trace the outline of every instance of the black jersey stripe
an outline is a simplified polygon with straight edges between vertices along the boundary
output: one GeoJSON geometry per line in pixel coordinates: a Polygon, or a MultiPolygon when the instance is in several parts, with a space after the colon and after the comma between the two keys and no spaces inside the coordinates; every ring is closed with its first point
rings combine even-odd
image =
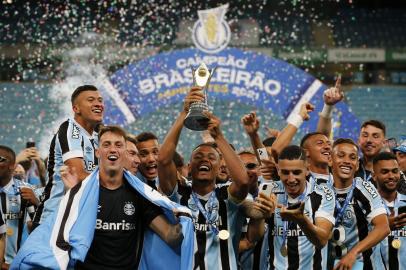
{"type": "MultiPolygon", "coordinates": [[[[220,240],[220,250],[221,258],[222,270],[226,270],[230,269],[229,254],[228,245],[228,241],[227,239],[225,240],[220,240]]],[[[218,196],[219,206],[219,215],[221,219],[221,225],[219,226],[219,230],[228,230],[227,209],[226,203],[218,196]]]]}
{"type": "MultiPolygon", "coordinates": [[[[315,223],[315,214],[318,210],[321,204],[322,198],[322,196],[321,195],[314,192],[313,191],[310,195],[311,206],[312,210],[312,217],[314,225],[315,223]]],[[[315,252],[313,258],[313,269],[316,270],[321,270],[322,268],[322,258],[321,249],[317,247],[315,247],[315,252]]]]}
{"type": "Polygon", "coordinates": [[[36,211],[33,218],[33,230],[39,225],[43,211],[45,201],[49,199],[51,192],[51,191],[53,184],[53,179],[55,163],[55,150],[57,135],[54,135],[54,136],[51,142],[48,160],[48,181],[40,198],[40,203],[36,210],[36,211]]]}
{"type": "Polygon", "coordinates": [[[70,149],[69,148],[68,138],[69,134],[68,135],[69,120],[68,120],[61,124],[61,125],[57,133],[58,138],[59,142],[62,152],[62,154],[68,153],[70,149]]]}
{"type": "Polygon", "coordinates": [[[20,197],[20,215],[18,220],[18,224],[17,241],[17,252],[20,248],[20,246],[22,238],[23,228],[25,223],[25,219],[27,207],[27,201],[22,199],[22,197],[20,197]]]}
{"type": "MultiPolygon", "coordinates": [[[[298,236],[292,235],[291,236],[287,236],[288,262],[288,270],[295,270],[299,269],[299,256],[298,258],[299,250],[299,240],[298,236]]],[[[292,222],[289,222],[289,230],[298,230],[299,228],[297,224],[292,222]]]]}
{"type": "Polygon", "coordinates": [[[0,193],[2,208],[3,216],[6,213],[8,213],[7,208],[7,200],[6,195],[3,191],[2,193],[0,193]]]}
{"type": "Polygon", "coordinates": [[[93,150],[94,154],[94,158],[93,156],[94,163],[97,167],[98,164],[98,159],[96,155],[96,150],[97,150],[94,143],[94,139],[90,139],[90,141],[94,151],[93,150]]]}
{"type": "MultiPolygon", "coordinates": [[[[196,235],[197,250],[195,254],[194,255],[194,268],[192,269],[196,269],[205,270],[205,266],[204,261],[205,253],[206,241],[207,241],[205,232],[197,231],[195,231],[196,235]]],[[[188,189],[182,186],[178,186],[178,192],[183,195],[180,199],[180,204],[184,206],[188,207],[188,202],[191,196],[191,192],[186,192],[189,190],[188,189]]],[[[205,221],[203,216],[200,212],[199,215],[198,220],[200,223],[203,217],[203,224],[205,221]]]]}
{"type": "Polygon", "coordinates": [[[394,239],[394,236],[389,236],[387,242],[388,240],[388,253],[389,265],[389,269],[387,270],[398,270],[399,268],[398,250],[394,248],[393,248],[391,244],[394,239]]]}
{"type": "Polygon", "coordinates": [[[263,239],[262,237],[256,244],[254,248],[253,256],[253,268],[251,269],[259,269],[260,265],[261,247],[262,247],[263,239]]]}
{"type": "MultiPolygon", "coordinates": [[[[371,212],[371,206],[369,201],[362,192],[362,191],[355,187],[354,192],[354,206],[353,206],[355,214],[357,229],[358,230],[359,242],[366,238],[369,232],[368,227],[368,222],[366,218],[371,212]],[[362,209],[361,207],[362,204],[362,209]]],[[[373,269],[371,257],[372,255],[372,249],[368,249],[362,253],[364,265],[363,269],[368,270],[373,269]]]]}
{"type": "Polygon", "coordinates": [[[71,188],[66,208],[65,209],[64,215],[63,215],[60,227],[56,241],[56,246],[60,248],[65,251],[69,251],[70,249],[70,245],[64,238],[64,231],[68,217],[69,217],[73,201],[75,196],[80,189],[82,185],[82,181],[80,181],[77,185],[72,188],[71,188]]]}
{"type": "MultiPolygon", "coordinates": [[[[195,255],[195,264],[194,269],[206,270],[205,269],[205,264],[206,246],[207,238],[206,231],[200,231],[196,230],[197,251],[195,255]]],[[[206,220],[202,213],[199,210],[198,223],[199,224],[205,224],[206,220]]],[[[204,201],[201,200],[204,208],[204,201]]]]}
{"type": "Polygon", "coordinates": [[[274,246],[275,236],[276,232],[274,226],[275,226],[274,221],[274,215],[273,215],[268,219],[266,221],[268,225],[268,254],[267,254],[269,259],[268,263],[269,267],[270,270],[274,270],[275,269],[274,265],[274,261],[275,253],[274,246]]]}

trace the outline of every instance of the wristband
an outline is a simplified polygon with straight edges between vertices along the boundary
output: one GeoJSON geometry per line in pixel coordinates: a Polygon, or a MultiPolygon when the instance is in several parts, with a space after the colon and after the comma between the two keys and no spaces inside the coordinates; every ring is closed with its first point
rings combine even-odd
{"type": "Polygon", "coordinates": [[[320,112],[320,116],[324,117],[325,118],[332,118],[332,115],[334,107],[335,106],[324,104],[322,111],[320,112]]]}
{"type": "Polygon", "coordinates": [[[298,129],[299,129],[301,125],[302,125],[304,120],[303,119],[298,113],[297,115],[293,115],[289,118],[287,122],[289,123],[287,124],[290,124],[294,126],[298,129]]]}

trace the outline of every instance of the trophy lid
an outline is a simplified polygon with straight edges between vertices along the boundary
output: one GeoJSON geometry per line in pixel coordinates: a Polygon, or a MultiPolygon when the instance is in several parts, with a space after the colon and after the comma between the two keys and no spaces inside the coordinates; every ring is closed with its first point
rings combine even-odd
{"type": "Polygon", "coordinates": [[[205,87],[208,80],[210,76],[210,73],[205,63],[201,63],[195,73],[195,81],[196,85],[201,87],[205,87]]]}

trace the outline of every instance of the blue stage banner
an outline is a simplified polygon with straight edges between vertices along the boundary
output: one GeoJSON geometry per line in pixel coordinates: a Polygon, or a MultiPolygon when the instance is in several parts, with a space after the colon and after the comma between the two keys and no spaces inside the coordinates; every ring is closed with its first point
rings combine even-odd
{"type": "MultiPolygon", "coordinates": [[[[298,68],[283,61],[251,51],[247,51],[235,48],[228,48],[216,54],[208,55],[196,49],[175,50],[149,57],[120,69],[109,78],[105,79],[101,87],[108,96],[106,100],[106,123],[124,125],[128,124],[168,104],[181,103],[192,83],[192,74],[191,67],[197,68],[202,61],[210,68],[218,67],[211,80],[208,96],[208,103],[214,99],[218,99],[243,103],[266,110],[270,110],[286,119],[297,111],[301,103],[308,100],[316,106],[316,111],[321,111],[323,104],[322,96],[326,86],[309,74],[298,68]]],[[[334,137],[345,137],[356,138],[358,134],[359,121],[348,109],[346,103],[339,103],[334,115],[333,124],[334,137]]],[[[301,127],[303,132],[307,132],[316,130],[318,117],[313,112],[313,117],[301,127]]]]}

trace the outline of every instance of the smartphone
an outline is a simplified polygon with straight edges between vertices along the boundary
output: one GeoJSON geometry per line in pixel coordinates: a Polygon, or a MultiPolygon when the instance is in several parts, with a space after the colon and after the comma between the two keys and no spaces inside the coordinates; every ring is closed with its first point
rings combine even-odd
{"type": "Polygon", "coordinates": [[[26,144],[26,148],[36,147],[35,146],[35,142],[31,141],[28,141],[26,144]]]}
{"type": "Polygon", "coordinates": [[[260,160],[264,160],[264,159],[268,160],[269,158],[266,148],[264,147],[265,148],[261,148],[257,149],[257,152],[260,158],[260,160]]]}
{"type": "Polygon", "coordinates": [[[300,207],[301,203],[302,202],[299,202],[295,203],[287,207],[288,210],[298,209],[300,207]]]}
{"type": "Polygon", "coordinates": [[[406,206],[402,206],[398,208],[398,215],[405,213],[406,213],[406,206]]]}
{"type": "Polygon", "coordinates": [[[264,194],[268,196],[270,196],[271,192],[272,194],[273,185],[267,184],[261,184],[259,188],[259,191],[264,194]]]}

